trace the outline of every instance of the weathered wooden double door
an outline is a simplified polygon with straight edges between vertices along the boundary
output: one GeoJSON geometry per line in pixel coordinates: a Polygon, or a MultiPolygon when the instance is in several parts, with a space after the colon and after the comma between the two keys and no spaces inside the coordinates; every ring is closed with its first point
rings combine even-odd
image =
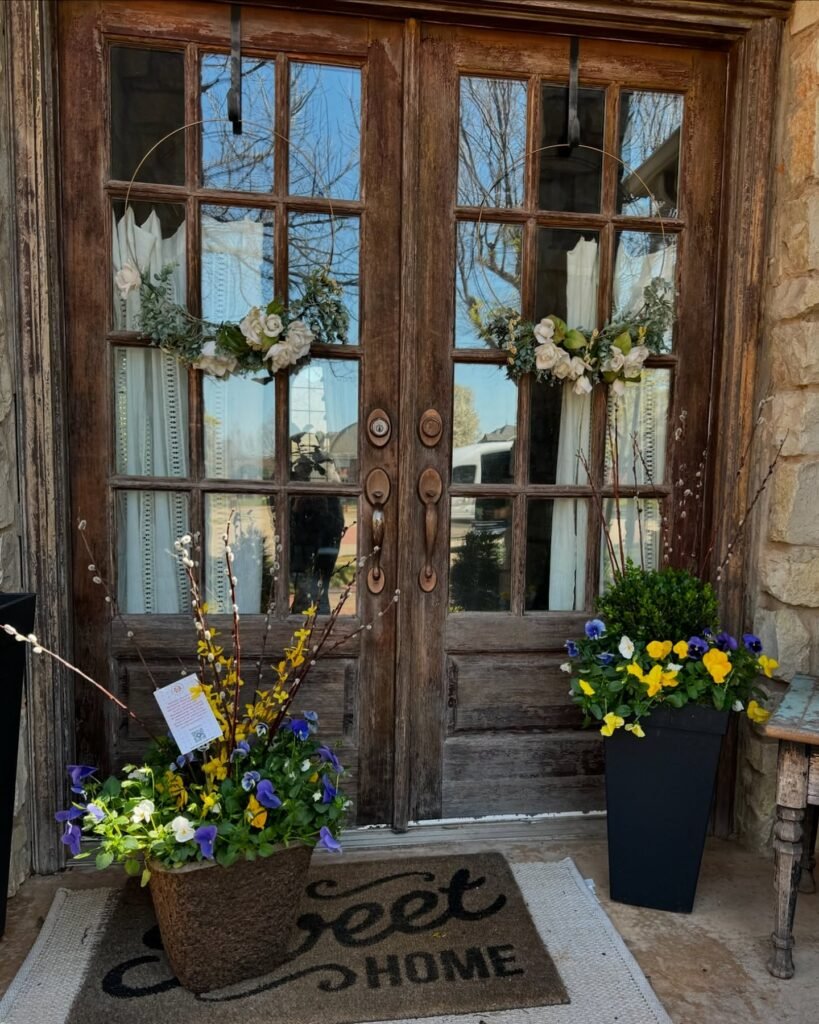
{"type": "MultiPolygon", "coordinates": [[[[348,764],[358,823],[602,808],[600,736],[581,730],[561,667],[566,639],[579,633],[605,575],[599,514],[614,518],[610,500],[598,510],[576,452],[581,448],[604,495],[612,484],[611,412],[605,396],[509,381],[503,352],[484,343],[480,327],[495,306],[512,306],[529,319],[554,313],[588,327],[640,304],[643,286],[658,273],[676,283],[679,320],[639,385],[629,386],[618,417],[623,543],[637,553],[636,500],[647,559],[660,560],[660,519],[671,514],[669,439],[683,410],[689,426],[674,458],[693,466],[704,450],[712,372],[725,61],[721,54],[588,39],[580,44],[580,147],[566,147],[570,40],[565,37],[247,6],[242,14],[242,135],[226,123],[230,68],[229,4],[184,2],[69,3],[59,5],[63,209],[71,419],[69,436],[73,508],[122,613],[113,621],[83,545],[73,543],[76,657],[152,723],[158,721],[149,675],[168,682],[194,661],[186,584],[169,552],[177,535],[199,531],[207,601],[226,631],[230,599],[220,562],[220,537],[232,509],[246,665],[260,655],[266,609],[274,604],[267,652],[286,641],[306,595],[322,583],[332,603],[359,558],[380,539],[383,585],[359,576],[342,625],[347,632],[376,621],[317,667],[303,695],[348,764]],[[184,368],[140,338],[138,293],[122,297],[113,276],[134,260],[145,274],[169,266],[177,300],[211,320],[239,320],[252,305],[299,293],[310,270],[328,263],[342,288],[351,323],[347,345],[315,346],[310,363],[266,386],[236,376],[222,381],[184,368]],[[644,458],[634,459],[631,434],[640,438],[644,458]],[[398,604],[378,617],[397,590],[398,604]]],[[[126,719],[77,686],[78,735],[82,757],[121,762],[144,742],[126,719]]]]}

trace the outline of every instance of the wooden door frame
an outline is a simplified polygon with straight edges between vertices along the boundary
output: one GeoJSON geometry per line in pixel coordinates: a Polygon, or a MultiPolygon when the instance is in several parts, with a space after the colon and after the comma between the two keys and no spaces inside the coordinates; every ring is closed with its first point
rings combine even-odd
{"type": "MultiPolygon", "coordinates": [[[[402,237],[403,258],[410,263],[416,248],[412,217],[413,143],[418,131],[417,88],[417,18],[529,30],[596,35],[725,48],[729,56],[729,110],[720,237],[719,300],[714,331],[722,339],[720,364],[711,371],[722,381],[712,412],[712,435],[722,438],[712,469],[711,510],[720,509],[719,537],[728,535],[744,510],[749,489],[748,471],[735,483],[736,471],[752,432],[769,202],[772,187],[773,117],[782,26],[793,0],[579,0],[568,9],[565,0],[378,0],[302,0],[301,9],[404,19],[406,94],[403,212],[408,226],[402,237]]],[[[19,378],[16,382],[24,587],[39,591],[38,635],[49,648],[70,651],[68,480],[64,431],[66,398],[60,222],[58,100],[55,0],[11,0],[2,11],[12,117],[0,130],[8,142],[13,175],[15,337],[19,378]]],[[[53,815],[63,798],[62,766],[73,750],[73,685],[70,677],[42,659],[33,661],[28,679],[32,862],[35,872],[52,872],[64,862],[53,815]]],[[[725,746],[715,825],[717,833],[726,837],[732,830],[735,745],[725,746]]],[[[719,589],[728,620],[739,620],[745,610],[746,560],[732,563],[719,589]]],[[[396,764],[394,826],[405,829],[409,818],[409,764],[400,756],[396,764]]],[[[404,739],[410,707],[411,659],[405,656],[396,695],[396,741],[404,739]]],[[[402,329],[412,330],[413,296],[409,284],[402,300],[402,329]]],[[[249,0],[261,6],[294,7],[283,0],[249,0]]],[[[407,636],[399,639],[398,652],[409,655],[407,636]]]]}

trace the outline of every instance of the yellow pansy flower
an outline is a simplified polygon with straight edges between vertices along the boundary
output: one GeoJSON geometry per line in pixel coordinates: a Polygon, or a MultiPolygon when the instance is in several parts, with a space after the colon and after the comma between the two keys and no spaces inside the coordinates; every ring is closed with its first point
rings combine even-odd
{"type": "Polygon", "coordinates": [[[577,681],[582,692],[587,696],[591,696],[595,694],[595,689],[585,680],[581,679],[577,681]]]}
{"type": "Polygon", "coordinates": [[[202,771],[208,777],[208,781],[212,787],[214,781],[226,779],[228,768],[226,751],[222,750],[219,755],[202,765],[202,771]]]}
{"type": "Polygon", "coordinates": [[[638,723],[630,723],[625,726],[625,730],[632,733],[635,737],[640,738],[644,738],[645,736],[644,730],[642,728],[638,723]]]}
{"type": "Polygon", "coordinates": [[[601,727],[600,732],[605,736],[609,737],[613,735],[614,731],[624,725],[624,719],[611,712],[604,716],[603,720],[605,724],[601,727]]]}
{"type": "Polygon", "coordinates": [[[632,675],[636,676],[640,681],[643,681],[644,677],[642,668],[639,664],[635,662],[631,662],[627,667],[627,672],[632,675]]]}
{"type": "Polygon", "coordinates": [[[751,700],[748,705],[747,712],[748,717],[755,723],[764,723],[770,716],[771,712],[761,707],[756,700],[751,700]]]}
{"type": "Polygon", "coordinates": [[[268,812],[258,801],[252,794],[249,799],[246,814],[248,820],[252,827],[261,829],[265,826],[267,819],[268,812]]]}
{"type": "Polygon", "coordinates": [[[679,681],[677,677],[679,671],[675,670],[667,670],[662,672],[661,681],[661,686],[672,688],[677,686],[679,681]]]}
{"type": "Polygon", "coordinates": [[[759,658],[757,663],[760,669],[763,671],[767,678],[772,678],[773,672],[779,665],[778,660],[762,655],[759,658]]]}
{"type": "Polygon", "coordinates": [[[662,668],[659,664],[655,664],[647,674],[643,676],[641,681],[648,686],[647,695],[650,699],[661,691],[663,686],[663,672],[662,668]]]}
{"type": "Polygon", "coordinates": [[[650,641],[646,648],[648,655],[654,660],[658,661],[663,659],[669,655],[672,649],[672,641],[650,641]]]}
{"type": "Polygon", "coordinates": [[[683,659],[688,658],[688,642],[682,639],[673,646],[673,650],[677,657],[683,659]]]}
{"type": "Polygon", "coordinates": [[[733,667],[727,654],[717,648],[712,648],[702,657],[702,663],[716,684],[722,684],[733,667]]]}

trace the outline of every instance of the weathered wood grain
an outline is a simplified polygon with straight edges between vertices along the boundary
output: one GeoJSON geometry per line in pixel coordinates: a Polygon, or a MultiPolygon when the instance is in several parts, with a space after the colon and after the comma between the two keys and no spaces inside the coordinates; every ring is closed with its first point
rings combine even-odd
{"type": "Polygon", "coordinates": [[[819,745],[819,679],[806,676],[795,676],[789,685],[787,691],[773,714],[761,727],[762,732],[769,737],[798,743],[819,745]]]}

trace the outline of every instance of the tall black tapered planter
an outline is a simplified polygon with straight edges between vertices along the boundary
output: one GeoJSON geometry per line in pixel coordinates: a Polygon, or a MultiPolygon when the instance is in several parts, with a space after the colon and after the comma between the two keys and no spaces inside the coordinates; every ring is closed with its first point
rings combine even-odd
{"type": "MultiPolygon", "coordinates": [[[[22,699],[26,659],[26,644],[16,640],[4,631],[0,629],[0,781],[0,875],[0,937],[5,931],[7,895],[10,863],[15,793],[15,784],[22,699]]],[[[0,594],[0,624],[10,624],[26,636],[33,631],[35,594],[0,594]]]]}
{"type": "Polygon", "coordinates": [[[692,911],[705,841],[722,740],[727,728],[729,714],[708,707],[688,706],[681,709],[658,709],[644,721],[645,739],[638,739],[621,729],[604,741],[610,893],[614,901],[655,909],[688,913],[692,911]]]}

